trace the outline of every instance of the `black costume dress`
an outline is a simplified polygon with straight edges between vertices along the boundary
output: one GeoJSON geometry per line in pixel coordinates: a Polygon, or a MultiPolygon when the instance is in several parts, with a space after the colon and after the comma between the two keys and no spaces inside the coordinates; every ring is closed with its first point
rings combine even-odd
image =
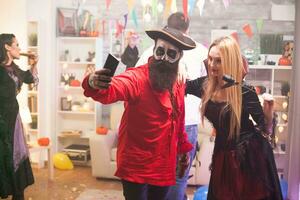
{"type": "Polygon", "coordinates": [[[34,78],[30,71],[23,71],[16,65],[13,63],[8,67],[0,66],[0,197],[4,198],[10,195],[22,194],[25,188],[29,185],[33,184],[34,180],[30,163],[28,156],[28,150],[25,141],[19,113],[19,106],[16,97],[23,82],[28,83],[34,83],[34,78]],[[18,143],[21,147],[17,147],[18,143]]]}
{"type": "MultiPolygon", "coordinates": [[[[231,108],[226,102],[216,102],[209,100],[205,112],[205,116],[212,124],[216,131],[216,136],[214,149],[212,158],[211,173],[208,195],[208,200],[255,200],[259,199],[274,200],[281,200],[282,196],[276,166],[272,149],[268,141],[262,133],[265,129],[264,114],[260,103],[254,88],[243,84],[242,89],[242,106],[240,136],[238,139],[228,139],[229,132],[230,116],[231,108]],[[254,126],[253,122],[249,118],[250,114],[258,126],[254,126]]],[[[187,81],[186,86],[186,93],[201,97],[203,93],[202,86],[207,77],[202,77],[191,81],[187,81]]]]}

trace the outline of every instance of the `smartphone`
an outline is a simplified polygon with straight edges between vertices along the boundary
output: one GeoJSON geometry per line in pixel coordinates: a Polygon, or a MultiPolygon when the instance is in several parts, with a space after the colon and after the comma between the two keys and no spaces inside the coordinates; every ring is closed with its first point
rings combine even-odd
{"type": "Polygon", "coordinates": [[[116,57],[109,53],[106,60],[104,65],[103,68],[110,69],[111,71],[110,75],[109,73],[110,76],[114,76],[116,70],[119,63],[119,61],[116,57]]]}

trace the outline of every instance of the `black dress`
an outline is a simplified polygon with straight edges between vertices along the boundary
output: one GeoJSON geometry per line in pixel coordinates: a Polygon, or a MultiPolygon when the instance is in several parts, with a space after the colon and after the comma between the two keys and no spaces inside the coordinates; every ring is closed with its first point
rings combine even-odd
{"type": "MultiPolygon", "coordinates": [[[[253,87],[243,84],[242,89],[242,109],[240,135],[239,139],[228,139],[231,107],[225,102],[216,102],[209,100],[205,113],[205,117],[211,122],[216,131],[216,136],[214,149],[212,158],[211,171],[211,176],[209,185],[208,200],[255,200],[259,199],[276,200],[281,200],[282,196],[276,166],[272,149],[269,143],[262,133],[265,129],[264,114],[259,100],[253,87]],[[250,114],[257,125],[255,126],[249,118],[250,114]],[[223,113],[221,112],[224,107],[223,113]]],[[[186,93],[201,97],[203,93],[202,86],[206,78],[205,76],[191,81],[187,81],[186,86],[186,93]]]]}
{"type": "Polygon", "coordinates": [[[19,113],[19,106],[16,97],[19,89],[20,89],[23,82],[28,83],[34,83],[34,78],[30,71],[23,71],[16,65],[13,63],[8,67],[0,66],[0,197],[4,198],[10,195],[22,194],[24,189],[29,185],[33,184],[34,180],[30,163],[28,156],[28,152],[25,142],[22,128],[19,113]],[[23,149],[15,148],[15,144],[21,143],[23,149]],[[16,137],[16,133],[20,134],[16,137]],[[18,137],[18,141],[14,140],[18,137]]]}

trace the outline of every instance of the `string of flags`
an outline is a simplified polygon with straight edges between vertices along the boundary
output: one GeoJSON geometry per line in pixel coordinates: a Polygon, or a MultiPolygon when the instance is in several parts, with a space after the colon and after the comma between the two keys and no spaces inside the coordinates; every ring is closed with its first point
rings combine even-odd
{"type": "MultiPolygon", "coordinates": [[[[136,0],[127,0],[128,8],[128,13],[124,14],[122,19],[111,19],[107,24],[107,20],[103,19],[101,25],[102,27],[100,31],[100,35],[106,34],[106,29],[105,27],[109,24],[109,27],[116,30],[115,37],[119,37],[126,28],[128,24],[128,19],[130,18],[134,24],[135,28],[139,26],[139,21],[137,13],[135,6],[136,0]]],[[[182,11],[186,17],[192,14],[196,7],[199,11],[199,16],[203,16],[206,0],[182,0],[182,11]]],[[[170,13],[177,12],[177,0],[165,0],[163,16],[165,20],[170,13]]],[[[149,0],[151,7],[151,14],[156,20],[159,13],[158,9],[159,5],[159,0],[149,0]]],[[[241,29],[244,34],[250,39],[254,36],[252,28],[250,24],[244,24],[241,29]]],[[[256,22],[257,33],[261,32],[263,25],[263,19],[257,19],[256,22]]],[[[230,5],[232,0],[222,0],[225,9],[228,9],[230,5]]],[[[112,0],[106,0],[105,5],[106,3],[106,11],[109,12],[112,0]]],[[[237,31],[231,34],[238,42],[239,40],[237,31]]]]}

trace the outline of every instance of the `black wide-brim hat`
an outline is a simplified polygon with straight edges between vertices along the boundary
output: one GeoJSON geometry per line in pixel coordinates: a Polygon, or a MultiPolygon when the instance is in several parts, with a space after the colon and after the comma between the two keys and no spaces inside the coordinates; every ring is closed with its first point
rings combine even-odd
{"type": "Polygon", "coordinates": [[[195,48],[196,47],[196,43],[189,37],[178,30],[172,28],[166,27],[165,28],[158,30],[147,30],[146,33],[152,40],[162,39],[169,42],[173,45],[182,50],[190,50],[195,48]]]}

